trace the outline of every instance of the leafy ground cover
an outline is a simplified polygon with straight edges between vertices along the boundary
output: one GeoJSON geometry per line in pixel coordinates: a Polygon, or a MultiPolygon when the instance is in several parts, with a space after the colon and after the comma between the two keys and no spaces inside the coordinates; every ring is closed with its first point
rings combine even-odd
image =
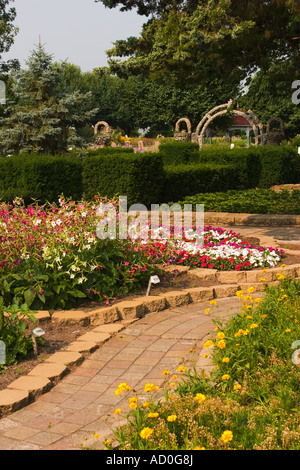
{"type": "MultiPolygon", "coordinates": [[[[116,444],[120,450],[138,449],[165,450],[191,449],[198,450],[234,449],[241,450],[295,450],[300,448],[299,407],[300,388],[299,375],[300,351],[299,347],[300,329],[299,300],[300,282],[295,280],[287,280],[283,273],[279,286],[265,287],[265,298],[253,297],[254,288],[249,288],[247,292],[237,291],[237,295],[241,300],[241,310],[226,323],[216,322],[216,329],[204,345],[204,357],[211,356],[214,367],[210,377],[204,370],[188,369],[182,364],[168,382],[162,391],[162,398],[156,398],[159,387],[154,384],[145,384],[144,390],[133,390],[128,383],[120,383],[115,393],[128,394],[128,410],[115,409],[115,413],[125,418],[125,423],[114,431],[116,441],[112,442],[106,441],[107,448],[113,448],[116,444]]],[[[163,370],[162,375],[170,375],[170,370],[163,370]]],[[[214,300],[215,308],[219,308],[214,300]]]]}
{"type": "Polygon", "coordinates": [[[226,192],[212,193],[203,193],[188,197],[178,203],[183,204],[204,204],[206,211],[237,213],[270,214],[300,214],[300,190],[298,189],[291,191],[284,189],[280,191],[275,191],[271,189],[252,189],[248,190],[231,190],[226,192]]]}

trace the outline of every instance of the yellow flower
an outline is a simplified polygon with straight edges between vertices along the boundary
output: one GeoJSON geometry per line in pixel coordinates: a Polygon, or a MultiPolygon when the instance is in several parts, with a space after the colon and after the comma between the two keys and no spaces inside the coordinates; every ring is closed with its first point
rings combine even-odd
{"type": "Polygon", "coordinates": [[[179,366],[177,370],[179,372],[185,372],[186,371],[186,367],[184,366],[179,366]]]}
{"type": "Polygon", "coordinates": [[[117,408],[114,412],[115,415],[117,415],[121,413],[121,409],[119,408],[117,408]]]}
{"type": "Polygon", "coordinates": [[[216,305],[217,303],[217,301],[215,300],[211,300],[210,303],[212,305],[216,305]]]}
{"type": "Polygon", "coordinates": [[[224,357],[222,360],[223,363],[228,363],[230,360],[230,358],[228,357],[224,357]]]}
{"type": "Polygon", "coordinates": [[[175,373],[172,377],[172,379],[176,379],[178,377],[175,373]]]}
{"type": "Polygon", "coordinates": [[[195,446],[193,450],[205,450],[205,447],[196,446],[196,448],[195,446]]]}
{"type": "Polygon", "coordinates": [[[100,436],[100,434],[94,434],[93,437],[95,439],[99,438],[100,436]]]}
{"type": "Polygon", "coordinates": [[[153,429],[149,428],[150,427],[146,427],[142,429],[140,433],[140,437],[143,439],[148,439],[153,432],[153,429]]]}
{"type": "Polygon", "coordinates": [[[143,405],[144,408],[149,406],[151,404],[148,402],[144,402],[143,405]]]}
{"type": "Polygon", "coordinates": [[[240,384],[236,384],[235,383],[234,388],[235,391],[241,389],[242,388],[240,384]]]}
{"type": "Polygon", "coordinates": [[[224,340],[223,339],[221,340],[217,343],[217,345],[220,349],[224,349],[226,346],[226,344],[224,340]]]}
{"type": "Polygon", "coordinates": [[[257,303],[259,303],[263,300],[260,298],[256,298],[255,301],[257,303]]]}
{"type": "Polygon", "coordinates": [[[203,394],[199,393],[198,392],[194,398],[194,400],[198,401],[199,403],[203,402],[206,398],[207,397],[203,394]]]}
{"type": "Polygon", "coordinates": [[[170,385],[170,387],[174,387],[176,385],[175,382],[171,382],[170,385]]]}
{"type": "Polygon", "coordinates": [[[132,397],[129,399],[129,403],[134,403],[138,401],[138,397],[132,397]]]}
{"type": "Polygon", "coordinates": [[[264,282],[265,280],[265,278],[261,278],[260,277],[259,282],[264,282]]]}
{"type": "Polygon", "coordinates": [[[146,383],[144,387],[144,392],[156,391],[160,388],[157,386],[155,386],[151,383],[146,383]]]}
{"type": "Polygon", "coordinates": [[[129,408],[134,409],[138,406],[137,405],[136,403],[130,403],[129,406],[129,408]]]}
{"type": "Polygon", "coordinates": [[[243,294],[244,294],[242,290],[238,290],[236,293],[236,294],[239,299],[243,298],[243,294]]]}
{"type": "Polygon", "coordinates": [[[148,416],[150,418],[155,418],[159,416],[159,413],[157,412],[151,412],[153,413],[149,413],[148,416]]]}
{"type": "Polygon", "coordinates": [[[209,340],[205,342],[203,346],[203,348],[208,348],[212,345],[214,344],[212,340],[209,340]]]}
{"type": "Polygon", "coordinates": [[[254,318],[250,315],[246,316],[247,319],[251,319],[254,318]]]}
{"type": "Polygon", "coordinates": [[[122,392],[128,390],[126,391],[131,390],[133,389],[126,384],[128,383],[120,383],[117,390],[116,389],[115,393],[117,396],[122,392]]]}
{"type": "Polygon", "coordinates": [[[220,340],[224,338],[225,336],[226,335],[222,332],[219,332],[217,335],[220,340]]]}
{"type": "Polygon", "coordinates": [[[222,380],[226,380],[230,379],[230,375],[229,374],[225,374],[222,376],[222,380]]]}
{"type": "Polygon", "coordinates": [[[170,415],[167,417],[167,421],[169,422],[173,422],[177,420],[177,416],[175,415],[170,415]]]}
{"type": "Polygon", "coordinates": [[[255,292],[255,288],[252,286],[247,289],[248,293],[252,293],[255,292]]]}
{"type": "Polygon", "coordinates": [[[224,431],[221,437],[221,440],[225,443],[229,442],[233,439],[233,435],[231,431],[229,430],[225,430],[227,431],[224,431]]]}
{"type": "Polygon", "coordinates": [[[166,375],[170,374],[170,371],[168,370],[164,370],[163,372],[162,370],[162,375],[166,375]]]}
{"type": "Polygon", "coordinates": [[[249,301],[252,302],[253,301],[253,297],[250,295],[246,295],[244,298],[245,301],[249,301]]]}
{"type": "Polygon", "coordinates": [[[209,355],[210,354],[207,353],[203,354],[203,358],[207,358],[209,355]]]}
{"type": "Polygon", "coordinates": [[[208,314],[210,312],[210,308],[206,308],[205,310],[205,314],[208,314]]]}
{"type": "Polygon", "coordinates": [[[263,319],[267,317],[267,314],[264,314],[260,317],[263,319]]]}
{"type": "Polygon", "coordinates": [[[291,332],[291,329],[286,329],[285,332],[287,333],[291,332]]]}
{"type": "Polygon", "coordinates": [[[264,269],[261,271],[265,273],[269,271],[265,268],[266,269],[264,269]]]}
{"type": "Polygon", "coordinates": [[[251,324],[250,327],[252,329],[257,328],[260,326],[257,324],[251,324]]]}

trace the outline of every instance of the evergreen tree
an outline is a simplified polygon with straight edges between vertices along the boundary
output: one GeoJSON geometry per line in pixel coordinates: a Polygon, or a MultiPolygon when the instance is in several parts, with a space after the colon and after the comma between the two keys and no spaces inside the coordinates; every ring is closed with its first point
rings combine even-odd
{"type": "Polygon", "coordinates": [[[4,153],[49,153],[53,154],[66,151],[69,145],[81,145],[80,139],[77,135],[76,129],[92,119],[98,110],[90,110],[84,105],[90,98],[89,92],[84,94],[79,91],[72,91],[64,90],[62,86],[63,65],[53,64],[51,55],[46,52],[43,45],[39,44],[27,61],[27,69],[13,73],[13,92],[16,97],[16,104],[8,107],[4,118],[0,120],[0,147],[4,153]]]}

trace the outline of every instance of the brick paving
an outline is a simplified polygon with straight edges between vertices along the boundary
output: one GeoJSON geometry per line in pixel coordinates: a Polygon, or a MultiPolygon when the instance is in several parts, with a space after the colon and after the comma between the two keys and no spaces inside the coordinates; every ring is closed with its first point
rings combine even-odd
{"type": "Polygon", "coordinates": [[[116,396],[115,391],[120,382],[126,382],[137,390],[143,390],[144,384],[149,382],[162,387],[167,379],[161,372],[165,369],[169,369],[171,373],[177,371],[178,366],[184,362],[187,367],[198,363],[201,367],[210,366],[207,358],[203,363],[202,346],[215,327],[214,319],[221,318],[226,319],[239,310],[240,302],[236,297],[218,299],[216,306],[211,306],[208,301],[147,314],[143,318],[132,321],[122,330],[115,334],[87,359],[66,376],[52,389],[39,397],[32,403],[0,419],[0,450],[79,450],[81,442],[87,447],[96,443],[92,433],[101,434],[97,442],[103,449],[103,441],[111,435],[113,428],[123,421],[121,417],[114,415],[115,408],[121,408],[125,413],[129,411],[128,404],[128,397],[124,398],[123,394],[116,396]],[[207,315],[203,312],[208,306],[212,309],[207,315]],[[196,352],[189,352],[192,347],[196,352]]]}

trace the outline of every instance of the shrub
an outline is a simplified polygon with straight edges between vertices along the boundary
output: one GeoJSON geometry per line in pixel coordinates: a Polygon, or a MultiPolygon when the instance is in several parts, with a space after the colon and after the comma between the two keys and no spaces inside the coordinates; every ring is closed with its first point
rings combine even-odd
{"type": "Polygon", "coordinates": [[[2,368],[6,369],[6,365],[13,365],[17,363],[19,359],[27,356],[30,350],[32,350],[32,338],[28,333],[29,327],[28,320],[33,323],[36,321],[34,314],[25,304],[20,307],[14,306],[5,309],[5,316],[3,309],[3,300],[0,296],[0,340],[4,342],[5,345],[5,365],[0,363],[0,374],[2,368]]]}
{"type": "Polygon", "coordinates": [[[0,198],[8,202],[12,201],[15,197],[22,197],[27,205],[33,199],[38,200],[42,203],[49,201],[53,202],[58,200],[59,195],[63,193],[65,196],[78,200],[82,197],[82,181],[81,177],[82,165],[79,158],[67,156],[37,155],[29,154],[31,155],[14,156],[10,158],[2,158],[0,161],[0,167],[2,171],[2,178],[0,184],[0,198]]]}
{"type": "Polygon", "coordinates": [[[177,201],[183,198],[202,192],[211,193],[209,192],[225,191],[231,188],[237,188],[239,185],[239,172],[236,166],[227,164],[210,163],[170,166],[165,166],[165,171],[166,175],[163,196],[164,202],[177,201]]]}
{"type": "Polygon", "coordinates": [[[237,213],[268,214],[266,213],[279,214],[300,214],[300,190],[294,190],[290,192],[286,189],[276,192],[272,189],[260,189],[251,189],[243,191],[239,190],[231,190],[226,192],[210,193],[202,193],[187,197],[182,201],[178,202],[183,206],[185,204],[193,204],[195,209],[196,204],[204,204],[206,211],[237,213]]]}
{"type": "Polygon", "coordinates": [[[197,162],[199,154],[199,146],[197,143],[185,142],[166,142],[160,144],[159,148],[159,152],[162,156],[164,166],[165,165],[175,165],[187,163],[197,162]]]}
{"type": "Polygon", "coordinates": [[[104,147],[100,148],[94,149],[87,148],[89,149],[77,149],[69,150],[68,155],[73,156],[80,157],[80,159],[83,159],[90,156],[104,155],[119,154],[132,154],[134,153],[134,149],[129,147],[128,148],[122,147],[104,147]]]}
{"type": "Polygon", "coordinates": [[[140,154],[123,154],[101,155],[91,156],[83,161],[83,179],[84,195],[85,199],[91,200],[95,194],[99,194],[103,196],[112,197],[116,194],[127,196],[127,201],[129,205],[136,203],[143,204],[147,206],[159,202],[163,185],[165,181],[162,160],[160,155],[149,152],[140,154]]]}

